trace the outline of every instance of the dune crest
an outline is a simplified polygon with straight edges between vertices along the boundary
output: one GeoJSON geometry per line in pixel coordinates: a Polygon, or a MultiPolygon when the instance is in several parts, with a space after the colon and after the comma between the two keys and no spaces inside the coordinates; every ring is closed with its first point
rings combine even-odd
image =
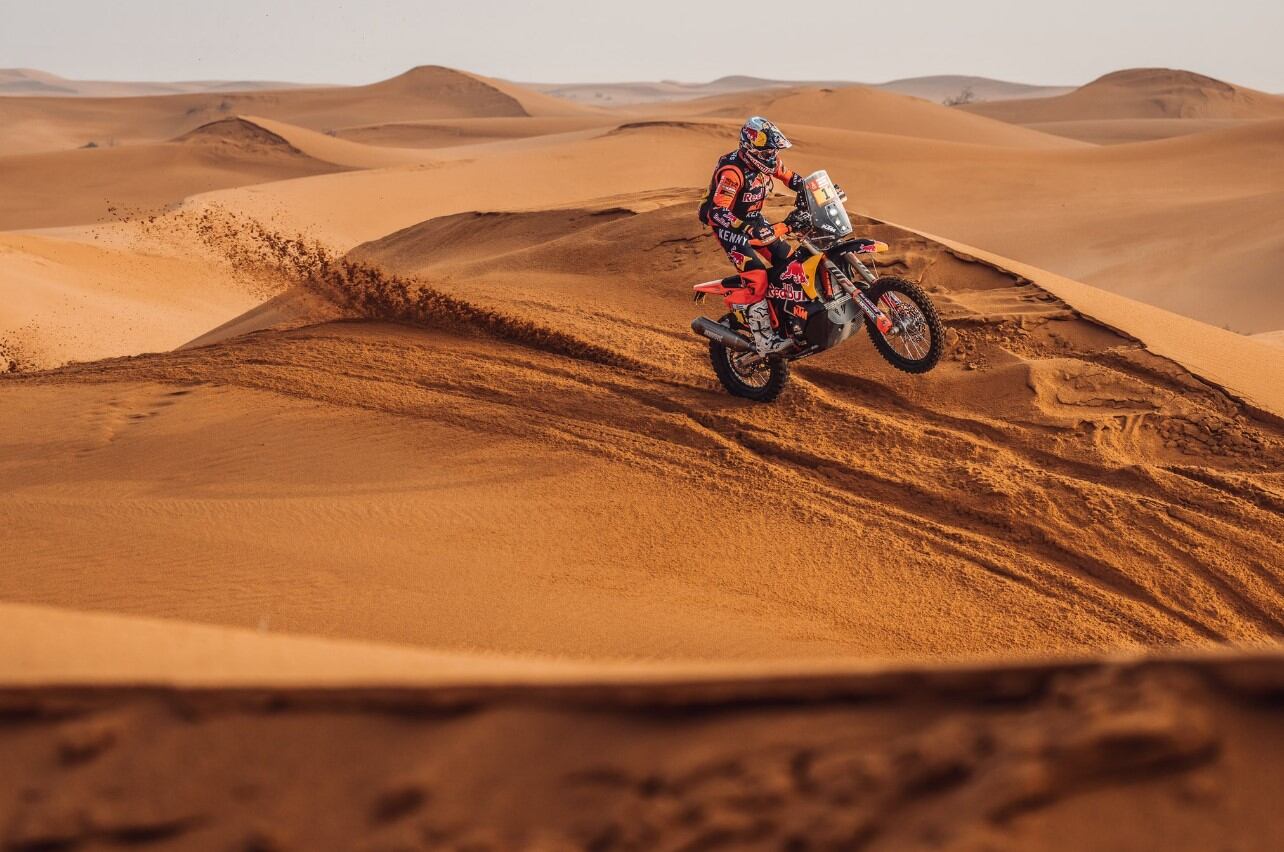
{"type": "Polygon", "coordinates": [[[263,146],[271,148],[283,148],[291,153],[302,154],[300,150],[292,145],[284,138],[269,130],[261,124],[241,117],[214,120],[172,140],[181,143],[216,143],[225,142],[248,146],[263,146]]]}

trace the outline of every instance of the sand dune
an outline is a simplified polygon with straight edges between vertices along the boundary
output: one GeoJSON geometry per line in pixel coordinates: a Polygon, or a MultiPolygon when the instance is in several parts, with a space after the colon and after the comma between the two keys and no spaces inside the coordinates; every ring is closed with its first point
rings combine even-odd
{"type": "Polygon", "coordinates": [[[142,99],[76,98],[0,98],[0,155],[80,147],[92,141],[103,146],[156,142],[172,138],[208,122],[241,114],[258,115],[321,131],[347,126],[410,120],[480,117],[572,114],[582,109],[566,102],[506,84],[451,69],[425,66],[368,86],[272,91],[186,94],[142,99]]]}
{"type": "Polygon", "coordinates": [[[1072,92],[1055,97],[974,104],[962,108],[974,113],[1015,123],[1144,119],[1267,119],[1284,117],[1284,98],[1227,83],[1190,72],[1167,69],[1133,69],[1108,74],[1072,92]]]}
{"type": "Polygon", "coordinates": [[[575,103],[611,107],[634,107],[645,104],[668,103],[722,95],[812,86],[839,87],[854,85],[851,81],[785,81],[746,75],[727,75],[705,83],[694,83],[674,81],[645,81],[614,83],[581,83],[563,84],[527,83],[526,87],[575,103]]]}
{"type": "Polygon", "coordinates": [[[1280,233],[1272,227],[1284,203],[1280,141],[1284,123],[1271,121],[1150,143],[1060,152],[1016,153],[941,148],[916,141],[893,145],[868,137],[848,140],[812,134],[812,163],[832,165],[854,148],[861,152],[854,181],[848,169],[829,167],[866,212],[938,234],[948,234],[966,242],[1173,311],[1243,333],[1279,328],[1284,316],[1274,269],[1281,252],[1280,233]],[[1003,213],[1015,202],[1026,213],[1020,218],[1003,213]]]}
{"type": "MultiPolygon", "coordinates": [[[[824,165],[849,189],[858,208],[934,233],[951,234],[965,242],[1242,332],[1273,329],[1284,323],[1273,294],[1279,235],[1269,226],[1280,209],[1281,195],[1263,191],[1262,177],[1277,173],[1279,123],[1266,122],[1144,146],[1023,151],[800,127],[800,147],[791,161],[798,169],[824,165]],[[1013,203],[1042,212],[1038,218],[1014,218],[1003,213],[1013,203]],[[1215,291],[1206,287],[1211,275],[1224,283],[1215,291]]],[[[634,123],[601,136],[517,138],[487,149],[396,150],[350,142],[259,118],[257,123],[310,156],[271,157],[271,163],[324,172],[364,165],[378,170],[274,183],[204,195],[189,204],[223,204],[348,247],[430,218],[477,208],[474,196],[510,193],[520,206],[538,209],[566,205],[612,191],[625,194],[699,185],[736,123],[634,123]],[[540,164],[551,150],[580,165],[569,171],[549,171],[540,164]],[[637,154],[639,146],[666,151],[663,169],[637,154]]],[[[66,185],[28,170],[14,178],[19,188],[26,179],[30,194],[15,193],[8,223],[25,226],[95,219],[107,205],[62,189],[66,185]]],[[[135,172],[109,169],[106,176],[148,204],[167,205],[194,187],[154,174],[139,180],[122,180],[135,172]]],[[[260,171],[219,171],[218,180],[236,185],[274,176],[260,171]]],[[[959,113],[924,105],[930,111],[906,132],[938,133],[937,113],[959,113]]],[[[147,169],[153,160],[139,150],[128,154],[138,169],[147,169]]],[[[204,164],[208,145],[181,154],[204,164]]],[[[220,315],[209,327],[232,319],[220,315]]],[[[212,149],[240,151],[234,144],[212,149]]]]}
{"type": "MultiPolygon", "coordinates": [[[[1257,122],[1215,132],[1137,145],[1102,147],[1064,141],[1045,148],[1046,134],[1034,134],[1029,148],[948,143],[936,137],[952,132],[966,139],[973,129],[937,121],[967,117],[960,112],[875,92],[875,98],[911,103],[928,111],[898,129],[929,138],[785,125],[800,142],[788,161],[799,170],[825,167],[851,194],[853,208],[977,246],[1238,332],[1269,330],[1284,324],[1284,303],[1276,296],[1280,234],[1271,226],[1281,210],[1280,121],[1257,122]],[[1010,215],[1014,203],[1027,215],[1010,215]]],[[[430,171],[399,170],[332,176],[206,196],[201,202],[227,204],[325,239],[345,248],[433,217],[478,208],[471,193],[513,193],[511,208],[538,209],[575,203],[586,198],[702,185],[712,161],[727,149],[739,120],[671,116],[627,123],[596,138],[570,137],[555,148],[575,169],[551,172],[540,165],[552,149],[546,139],[519,140],[480,159],[474,150],[430,171]],[[641,149],[664,151],[663,168],[637,153],[641,149]]],[[[1015,146],[1024,137],[1003,136],[1015,146]]],[[[830,115],[817,109],[812,121],[830,115]]]]}
{"type": "Polygon", "coordinates": [[[935,75],[895,80],[880,84],[876,88],[924,99],[936,103],[942,103],[970,92],[971,97],[976,101],[990,102],[1026,98],[1050,97],[1071,92],[1074,87],[1025,84],[969,75],[935,75]]]}
{"type": "Polygon", "coordinates": [[[1110,145],[1149,141],[1231,128],[1256,120],[1250,119],[1137,118],[1037,122],[1025,123],[1024,126],[1038,131],[1096,144],[1110,145]]]}
{"type": "Polygon", "coordinates": [[[331,176],[313,180],[276,183],[249,191],[238,190],[211,192],[189,199],[189,208],[221,206],[277,223],[282,230],[304,233],[344,250],[432,217],[478,209],[478,198],[506,198],[510,207],[538,210],[580,204],[586,199],[611,195],[626,196],[697,185],[708,178],[709,163],[726,144],[728,127],[698,125],[691,127],[665,122],[632,124],[613,133],[610,127],[564,139],[535,138],[488,145],[483,153],[474,147],[428,151],[436,164],[431,168],[407,167],[331,176]],[[666,152],[662,169],[638,151],[648,146],[666,152]],[[549,168],[550,156],[557,157],[568,168],[549,168]]]}
{"type": "MultiPolygon", "coordinates": [[[[283,631],[456,649],[624,658],[972,655],[1010,647],[1051,651],[1161,643],[1265,642],[1280,631],[1278,591],[1262,558],[1280,534],[1273,475],[1284,449],[1279,428],[1141,344],[1088,321],[1023,278],[964,260],[928,240],[879,225],[871,230],[901,247],[889,262],[933,286],[955,333],[956,359],[923,381],[892,374],[865,345],[800,368],[803,383],[784,409],[737,405],[715,390],[682,323],[692,309],[677,281],[715,274],[722,262],[681,203],[638,213],[606,208],[435,220],[362,248],[359,257],[429,276],[429,290],[346,267],[303,246],[281,244],[283,269],[352,316],[379,319],[265,332],[177,353],[105,362],[6,380],[5,433],[33,434],[33,424],[57,416],[59,454],[36,448],[4,469],[6,530],[25,558],[0,584],[0,598],[248,627],[267,617],[283,631]],[[744,522],[811,547],[760,564],[744,522]],[[726,476],[729,467],[762,470],[778,489],[769,504],[755,502],[756,480],[726,476]],[[131,553],[128,578],[92,553],[131,553]],[[1152,505],[1197,506],[1199,517],[1155,515],[1152,505]],[[733,516],[708,511],[723,502],[741,506],[733,516]],[[1013,515],[1015,504],[1047,511],[1013,515]]],[[[218,238],[246,239],[240,225],[229,223],[218,238]]]]}
{"type": "Polygon", "coordinates": [[[257,127],[283,140],[296,149],[310,157],[324,162],[356,169],[374,169],[394,166],[421,165],[430,161],[429,157],[420,151],[383,145],[377,146],[360,144],[286,123],[255,116],[249,116],[239,120],[257,127]]]}
{"type": "Polygon", "coordinates": [[[12,360],[28,368],[48,368],[73,360],[87,360],[141,352],[169,350],[250,309],[263,300],[266,291],[254,281],[240,279],[198,257],[174,253],[162,245],[135,246],[132,241],[103,240],[86,242],[32,235],[0,234],[0,279],[5,297],[0,302],[0,339],[9,351],[0,354],[0,371],[12,360]]]}
{"type": "Polygon", "coordinates": [[[593,115],[478,118],[393,122],[345,127],[334,132],[340,138],[374,146],[425,148],[445,148],[561,134],[613,126],[619,122],[611,116],[593,115]]]}
{"type": "Polygon", "coordinates": [[[300,88],[304,84],[270,81],[209,81],[153,82],[95,81],[70,79],[36,69],[10,68],[0,70],[0,96],[83,97],[136,97],[211,91],[249,91],[254,90],[300,88]]]}
{"type": "Polygon", "coordinates": [[[6,189],[0,200],[0,230],[26,229],[77,224],[91,224],[114,219],[113,210],[157,213],[193,194],[222,188],[298,178],[342,170],[345,164],[317,160],[258,124],[237,117],[211,122],[166,143],[0,157],[0,184],[6,189]]]}
{"type": "Polygon", "coordinates": [[[946,240],[946,244],[973,257],[995,263],[1038,282],[1049,291],[1075,305],[1077,309],[1114,329],[1144,342],[1149,351],[1174,360],[1197,375],[1215,383],[1259,411],[1278,417],[1284,417],[1284,363],[1275,354],[1262,348],[1261,343],[1271,341],[1270,335],[1240,335],[1146,305],[967,246],[946,240]]]}
{"type": "Polygon", "coordinates": [[[859,84],[852,81],[784,81],[739,75],[725,77],[706,83],[684,83],[672,81],[648,82],[554,84],[525,84],[531,88],[572,102],[604,106],[634,106],[651,103],[681,101],[729,93],[805,86],[834,88],[860,85],[925,99],[939,104],[970,90],[974,98],[985,101],[1048,96],[1064,94],[1073,88],[1030,85],[966,75],[941,75],[900,79],[878,84],[859,84]]]}

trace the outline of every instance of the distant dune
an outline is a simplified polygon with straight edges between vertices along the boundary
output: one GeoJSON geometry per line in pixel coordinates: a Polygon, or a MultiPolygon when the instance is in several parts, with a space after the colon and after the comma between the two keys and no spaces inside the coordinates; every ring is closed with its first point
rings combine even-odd
{"type": "Polygon", "coordinates": [[[208,122],[241,114],[259,115],[322,131],[345,126],[413,120],[503,116],[560,115],[579,113],[581,108],[561,100],[467,73],[427,65],[378,83],[355,87],[303,88],[281,91],[184,94],[143,98],[0,98],[0,155],[82,147],[91,142],[103,146],[164,141],[208,122]]]}
{"type": "Polygon", "coordinates": [[[1015,123],[1152,119],[1264,119],[1284,117],[1284,98],[1224,82],[1190,72],[1170,69],[1131,69],[1108,74],[1070,93],[1050,98],[1023,99],[970,105],[962,108],[977,114],[1015,123]]]}
{"type": "Polygon", "coordinates": [[[711,97],[662,107],[668,115],[712,116],[740,120],[751,114],[768,114],[774,122],[787,126],[808,125],[847,130],[872,132],[965,143],[1015,147],[1068,148],[1076,145],[1064,139],[1016,127],[912,97],[862,86],[836,88],[808,86],[786,89],[759,90],[711,97]]]}
{"type": "Polygon", "coordinates": [[[1252,120],[1234,119],[1149,118],[1131,119],[1102,119],[1022,123],[1025,128],[1099,145],[1112,145],[1152,141],[1233,128],[1252,120]]]}
{"type": "Polygon", "coordinates": [[[523,84],[534,90],[572,102],[605,106],[631,106],[687,100],[731,93],[808,85],[842,86],[850,83],[839,81],[816,83],[790,82],[739,75],[723,77],[706,83],[688,83],[672,81],[649,81],[610,83],[582,83],[560,84],[533,83],[523,84]]]}
{"type": "Polygon", "coordinates": [[[862,84],[851,81],[786,81],[746,76],[728,76],[707,83],[647,82],[561,84],[528,84],[532,89],[575,102],[607,106],[628,106],[685,100],[739,92],[781,88],[812,87],[840,87],[858,85],[914,96],[939,103],[962,96],[969,90],[973,99],[987,101],[1056,95],[1071,91],[1069,87],[1036,86],[965,75],[942,75],[901,79],[879,84],[862,84]]]}
{"type": "Polygon", "coordinates": [[[1055,96],[1073,91],[1075,87],[1025,84],[983,77],[963,75],[937,75],[896,80],[876,85],[875,88],[913,96],[940,103],[953,99],[973,100],[980,102],[990,102],[1024,98],[1039,98],[1055,96]]]}
{"type": "Polygon", "coordinates": [[[344,166],[312,158],[278,136],[241,118],[215,120],[169,142],[0,157],[0,229],[31,228],[102,222],[112,218],[110,210],[157,212],[191,195],[218,189],[302,177],[341,170],[344,166]]]}
{"type": "Polygon", "coordinates": [[[270,90],[307,87],[316,85],[273,81],[193,81],[171,82],[132,82],[75,80],[33,69],[11,68],[0,70],[0,96],[79,97],[134,97],[201,92],[218,92],[270,90]]]}

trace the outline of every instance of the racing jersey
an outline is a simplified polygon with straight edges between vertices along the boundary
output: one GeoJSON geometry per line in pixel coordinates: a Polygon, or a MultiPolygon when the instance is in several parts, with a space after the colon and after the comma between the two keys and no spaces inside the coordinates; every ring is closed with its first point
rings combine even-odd
{"type": "MultiPolygon", "coordinates": [[[[745,165],[736,151],[728,154],[719,159],[712,181],[707,211],[707,223],[715,227],[740,230],[748,219],[759,213],[773,188],[774,180],[780,180],[795,192],[802,190],[804,179],[778,160],[775,171],[769,175],[745,165]]],[[[756,243],[770,242],[776,238],[777,232],[774,228],[769,238],[766,234],[754,235],[756,243]]]]}

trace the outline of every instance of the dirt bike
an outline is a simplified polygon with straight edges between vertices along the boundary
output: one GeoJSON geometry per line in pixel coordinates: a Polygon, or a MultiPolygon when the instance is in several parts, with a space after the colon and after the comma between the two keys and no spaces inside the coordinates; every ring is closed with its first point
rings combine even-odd
{"type": "MultiPolygon", "coordinates": [[[[794,210],[784,220],[788,235],[800,243],[773,278],[767,292],[770,314],[777,333],[791,344],[776,354],[764,356],[757,352],[742,306],[726,302],[731,311],[716,322],[704,316],[692,320],[692,331],[709,340],[709,353],[714,371],[729,394],[761,402],[775,401],[788,382],[791,363],[833,348],[850,337],[862,323],[876,349],[894,368],[917,375],[931,370],[941,358],[945,334],[935,306],[920,285],[896,277],[877,277],[859,257],[888,250],[887,243],[853,237],[853,228],[843,204],[844,198],[823,169],[807,177],[794,210]]],[[[711,294],[728,297],[742,290],[738,275],[694,285],[696,303],[711,294]]]]}

